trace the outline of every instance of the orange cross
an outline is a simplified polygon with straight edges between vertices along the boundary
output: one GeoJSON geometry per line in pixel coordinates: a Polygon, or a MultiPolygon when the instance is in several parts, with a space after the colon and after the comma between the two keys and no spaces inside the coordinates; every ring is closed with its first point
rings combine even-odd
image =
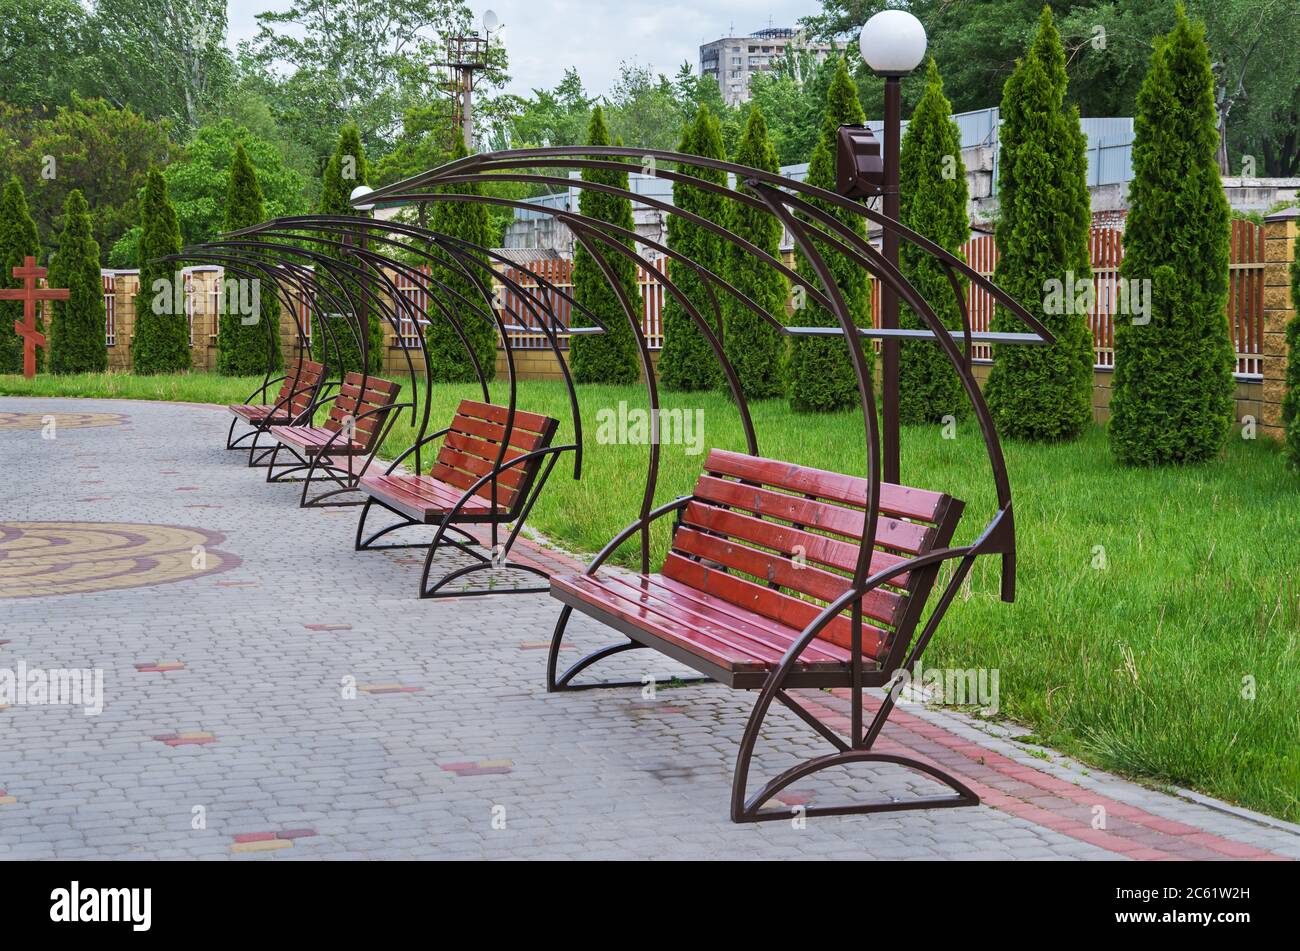
{"type": "Polygon", "coordinates": [[[66,289],[37,288],[37,281],[47,276],[47,270],[36,265],[35,257],[28,255],[25,259],[25,265],[13,267],[13,277],[23,280],[23,287],[12,289],[0,289],[0,300],[22,300],[24,304],[24,320],[14,322],[15,333],[24,338],[24,376],[29,379],[34,378],[36,371],[36,346],[47,348],[47,338],[36,329],[36,302],[47,300],[69,300],[70,292],[66,289]]]}

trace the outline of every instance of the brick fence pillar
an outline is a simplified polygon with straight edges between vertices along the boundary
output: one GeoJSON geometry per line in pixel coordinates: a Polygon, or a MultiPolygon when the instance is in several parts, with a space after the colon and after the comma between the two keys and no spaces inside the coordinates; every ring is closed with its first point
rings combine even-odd
{"type": "Polygon", "coordinates": [[[1259,430],[1261,434],[1280,441],[1283,437],[1281,406],[1285,385],[1287,355],[1286,324],[1294,314],[1294,305],[1290,295],[1290,264],[1293,259],[1300,218],[1300,208],[1293,207],[1265,217],[1265,261],[1263,305],[1263,327],[1264,333],[1262,368],[1263,382],[1262,411],[1259,430]]]}

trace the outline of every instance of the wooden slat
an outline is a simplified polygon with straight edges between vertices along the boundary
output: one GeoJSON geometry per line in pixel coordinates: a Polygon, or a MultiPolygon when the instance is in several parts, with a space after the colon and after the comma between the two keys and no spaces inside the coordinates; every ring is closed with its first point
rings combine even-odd
{"type": "MultiPolygon", "coordinates": [[[[444,445],[438,456],[438,462],[446,466],[465,471],[477,478],[498,471],[494,462],[461,452],[448,446],[444,445]]],[[[503,469],[498,472],[497,481],[504,485],[514,489],[528,480],[527,463],[507,469],[503,469]]]]}
{"type": "Polygon", "coordinates": [[[457,431],[453,428],[444,438],[443,445],[448,446],[460,452],[495,464],[499,454],[503,465],[525,454],[524,450],[508,446],[502,455],[500,443],[486,441],[457,431]]]}
{"type": "MultiPolygon", "coordinates": [[[[713,477],[706,473],[698,479],[693,495],[736,508],[742,508],[760,515],[786,520],[809,528],[827,531],[860,541],[865,523],[865,511],[713,477]]],[[[877,525],[876,543],[915,554],[928,548],[933,529],[926,525],[882,516],[877,525]]]]}
{"type": "MultiPolygon", "coordinates": [[[[466,416],[456,416],[451,426],[454,430],[478,437],[490,442],[500,443],[504,436],[504,426],[493,422],[466,416]]],[[[510,433],[509,445],[528,451],[541,447],[549,441],[540,434],[515,429],[510,433]]]]}
{"type": "MultiPolygon", "coordinates": [[[[508,407],[468,400],[462,400],[457,411],[457,416],[466,416],[484,420],[504,426],[509,416],[508,407]]],[[[514,427],[536,434],[545,434],[557,424],[555,420],[547,416],[516,409],[514,419],[514,427]]]]}
{"type": "MultiPolygon", "coordinates": [[[[851,579],[807,564],[800,565],[789,559],[697,531],[683,525],[673,536],[673,550],[699,557],[821,601],[832,602],[847,590],[851,579]]],[[[894,592],[877,589],[863,599],[863,613],[885,624],[895,624],[907,600],[894,592]]]]}
{"type": "MultiPolygon", "coordinates": [[[[643,594],[635,584],[613,582],[607,585],[583,575],[553,577],[553,583],[608,612],[721,667],[731,670],[766,670],[777,664],[798,632],[787,629],[778,634],[753,630],[736,630],[717,623],[685,607],[681,607],[648,591],[643,594]]],[[[828,669],[843,670],[846,661],[838,659],[827,650],[810,646],[807,659],[799,666],[809,670],[828,669]]]]}
{"type": "MultiPolygon", "coordinates": [[[[802,629],[812,622],[823,610],[820,606],[709,567],[672,552],[665,559],[662,574],[706,593],[768,617],[790,627],[802,629]]],[[[846,648],[851,645],[851,624],[848,617],[840,615],[829,622],[820,633],[821,638],[846,648]]],[[[882,656],[887,647],[888,633],[863,622],[862,629],[863,654],[872,658],[882,656]]]]}
{"type": "MultiPolygon", "coordinates": [[[[713,448],[704,467],[711,472],[798,492],[835,502],[864,506],[868,488],[867,479],[713,448]]],[[[881,483],[881,511],[897,516],[933,522],[944,498],[943,493],[881,483]]]]}
{"type": "MultiPolygon", "coordinates": [[[[855,570],[860,549],[859,545],[719,508],[692,500],[683,511],[683,522],[720,534],[744,540],[791,555],[802,549],[805,561],[848,572],[855,570]]],[[[875,549],[871,557],[869,572],[873,574],[906,560],[901,556],[875,549]]],[[[897,587],[906,587],[911,580],[906,573],[897,578],[897,587]]]]}

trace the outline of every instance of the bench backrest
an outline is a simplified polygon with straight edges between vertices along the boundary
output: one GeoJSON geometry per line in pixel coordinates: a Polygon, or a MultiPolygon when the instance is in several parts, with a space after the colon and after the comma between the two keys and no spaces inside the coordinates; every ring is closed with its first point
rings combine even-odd
{"type": "MultiPolygon", "coordinates": [[[[858,557],[865,519],[866,479],[717,449],[712,450],[675,533],[662,570],[663,575],[794,628],[805,628],[825,606],[846,592],[858,557]]],[[[881,488],[881,508],[870,572],[875,572],[948,543],[965,504],[945,494],[884,483],[881,488]]],[[[898,577],[894,586],[878,588],[863,598],[862,651],[867,658],[883,661],[899,635],[909,640],[938,569],[925,569],[898,577]]],[[[851,624],[847,610],[824,627],[819,637],[850,650],[851,624]]]]}
{"type": "Polygon", "coordinates": [[[304,358],[297,364],[287,368],[286,377],[276,404],[286,406],[290,417],[297,419],[305,413],[317,398],[326,368],[321,364],[304,358]]]}
{"type": "MultiPolygon", "coordinates": [[[[463,490],[469,489],[478,479],[494,471],[505,435],[508,407],[462,399],[430,472],[433,477],[463,490]]],[[[501,461],[502,466],[529,452],[549,447],[558,426],[558,420],[543,415],[516,410],[506,449],[501,461]]],[[[496,505],[513,517],[526,501],[530,489],[545,457],[537,457],[500,472],[496,480],[496,505]]],[[[494,486],[490,480],[477,489],[475,494],[491,501],[494,486]]]]}
{"type": "Polygon", "coordinates": [[[345,375],[337,395],[333,401],[329,416],[323,426],[327,429],[337,431],[348,426],[351,419],[353,441],[362,445],[364,453],[374,449],[401,388],[399,384],[372,376],[364,376],[358,372],[350,372],[345,375]]]}

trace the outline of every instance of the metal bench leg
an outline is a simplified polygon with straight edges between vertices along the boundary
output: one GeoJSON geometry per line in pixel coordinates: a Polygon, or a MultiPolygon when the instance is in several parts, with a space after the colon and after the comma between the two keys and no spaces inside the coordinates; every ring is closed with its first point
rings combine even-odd
{"type": "MultiPolygon", "coordinates": [[[[606,646],[590,653],[574,663],[561,675],[557,677],[559,654],[563,641],[563,635],[573,610],[571,606],[565,605],[562,610],[556,624],[548,654],[547,673],[547,692],[572,691],[605,688],[638,688],[646,685],[645,680],[604,681],[573,683],[573,678],[600,660],[631,650],[646,649],[646,646],[630,639],[626,642],[606,646]]],[[[670,685],[704,683],[713,682],[709,677],[664,677],[653,680],[656,685],[670,685]]]]}
{"type": "MultiPolygon", "coordinates": [[[[764,687],[752,712],[741,740],[733,780],[731,819],[737,823],[791,819],[792,811],[785,808],[763,808],[766,803],[786,787],[821,770],[862,762],[888,763],[902,766],[925,774],[951,788],[955,794],[871,801],[863,803],[806,807],[800,814],[804,816],[863,814],[933,808],[948,808],[979,805],[979,797],[957,778],[933,765],[907,756],[874,752],[868,744],[874,742],[892,706],[883,706],[874,719],[867,736],[854,747],[831,735],[837,751],[796,765],[778,775],[751,796],[745,797],[749,769],[763,721],[774,698],[782,699],[780,689],[764,687]]],[[[791,708],[807,722],[812,715],[791,700],[791,708]]],[[[814,718],[813,725],[824,738],[831,731],[814,718]]],[[[861,692],[855,692],[856,702],[861,703],[861,692]]]]}
{"type": "Polygon", "coordinates": [[[242,450],[241,443],[251,435],[255,434],[257,430],[254,429],[244,433],[237,438],[234,437],[235,427],[242,420],[236,416],[231,422],[228,432],[226,446],[226,450],[242,450]]]}

